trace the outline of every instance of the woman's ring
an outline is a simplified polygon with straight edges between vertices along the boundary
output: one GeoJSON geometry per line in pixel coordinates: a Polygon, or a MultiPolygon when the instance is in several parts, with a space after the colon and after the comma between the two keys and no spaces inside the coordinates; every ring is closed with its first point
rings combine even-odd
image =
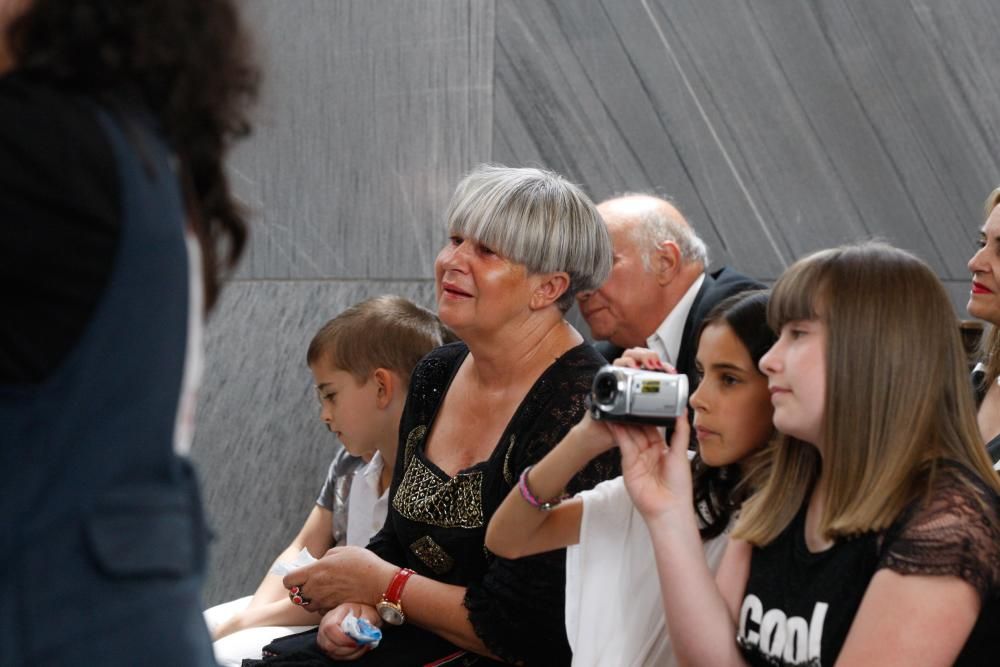
{"type": "Polygon", "coordinates": [[[310,604],[311,600],[302,595],[302,588],[299,586],[293,586],[289,591],[289,597],[292,603],[298,606],[302,606],[310,604]]]}

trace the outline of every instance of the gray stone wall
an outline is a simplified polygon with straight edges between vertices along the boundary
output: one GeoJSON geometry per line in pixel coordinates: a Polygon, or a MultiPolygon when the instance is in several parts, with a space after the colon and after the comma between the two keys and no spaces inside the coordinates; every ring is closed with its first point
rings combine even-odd
{"type": "Polygon", "coordinates": [[[205,600],[210,604],[251,592],[272,558],[292,538],[313,503],[335,444],[320,424],[303,355],[314,330],[342,309],[375,293],[398,293],[433,308],[432,262],[445,237],[443,214],[451,190],[463,172],[483,161],[549,167],[584,185],[596,200],[627,190],[671,194],[709,244],[715,265],[730,264],[755,277],[772,281],[791,260],[811,250],[861,238],[880,237],[918,253],[940,273],[963,317],[968,284],[965,265],[974,245],[983,197],[1000,179],[1000,48],[1000,6],[993,0],[834,0],[811,3],[756,0],[243,0],[243,9],[257,36],[266,81],[255,135],[232,156],[231,169],[238,192],[254,211],[252,246],[208,325],[206,372],[194,452],[216,536],[205,600]]]}

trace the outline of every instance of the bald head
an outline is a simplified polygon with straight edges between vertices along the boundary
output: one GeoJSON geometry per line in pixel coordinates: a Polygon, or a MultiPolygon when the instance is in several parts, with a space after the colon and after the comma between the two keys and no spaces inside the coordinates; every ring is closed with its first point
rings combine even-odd
{"type": "Polygon", "coordinates": [[[705,244],[695,233],[679,209],[666,199],[644,194],[630,194],[606,200],[598,205],[598,209],[610,230],[619,230],[627,232],[637,244],[645,268],[650,269],[652,252],[664,242],[676,243],[684,263],[695,262],[703,269],[708,263],[707,250],[705,244]]]}
{"type": "Polygon", "coordinates": [[[687,226],[687,223],[678,209],[670,202],[664,199],[644,194],[636,194],[634,195],[626,195],[605,200],[598,205],[601,212],[616,218],[633,218],[655,214],[663,215],[687,226]]]}
{"type": "Polygon", "coordinates": [[[578,298],[581,312],[588,323],[595,339],[608,340],[621,347],[646,346],[646,340],[656,329],[703,271],[707,263],[706,246],[693,231],[678,208],[668,201],[654,196],[634,194],[609,199],[598,205],[598,210],[607,225],[614,252],[614,262],[610,277],[598,290],[579,293],[578,298]]]}

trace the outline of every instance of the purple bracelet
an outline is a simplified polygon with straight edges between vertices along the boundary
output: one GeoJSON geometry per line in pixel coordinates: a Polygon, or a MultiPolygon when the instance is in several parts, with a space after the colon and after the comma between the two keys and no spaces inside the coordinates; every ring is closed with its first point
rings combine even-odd
{"type": "Polygon", "coordinates": [[[519,492],[524,500],[530,505],[542,511],[549,511],[557,506],[569,496],[564,494],[555,499],[543,502],[536,497],[529,489],[527,483],[527,477],[528,473],[533,466],[529,464],[522,472],[519,478],[518,483],[519,492]]]}

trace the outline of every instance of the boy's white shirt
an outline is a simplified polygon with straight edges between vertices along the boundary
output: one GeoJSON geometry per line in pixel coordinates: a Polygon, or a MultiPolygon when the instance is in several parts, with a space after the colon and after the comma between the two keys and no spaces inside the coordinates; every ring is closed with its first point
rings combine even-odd
{"type": "Polygon", "coordinates": [[[388,488],[380,495],[378,489],[385,461],[377,450],[369,463],[358,469],[351,484],[349,496],[346,544],[354,546],[366,546],[370,540],[384,525],[388,507],[388,488]]]}

